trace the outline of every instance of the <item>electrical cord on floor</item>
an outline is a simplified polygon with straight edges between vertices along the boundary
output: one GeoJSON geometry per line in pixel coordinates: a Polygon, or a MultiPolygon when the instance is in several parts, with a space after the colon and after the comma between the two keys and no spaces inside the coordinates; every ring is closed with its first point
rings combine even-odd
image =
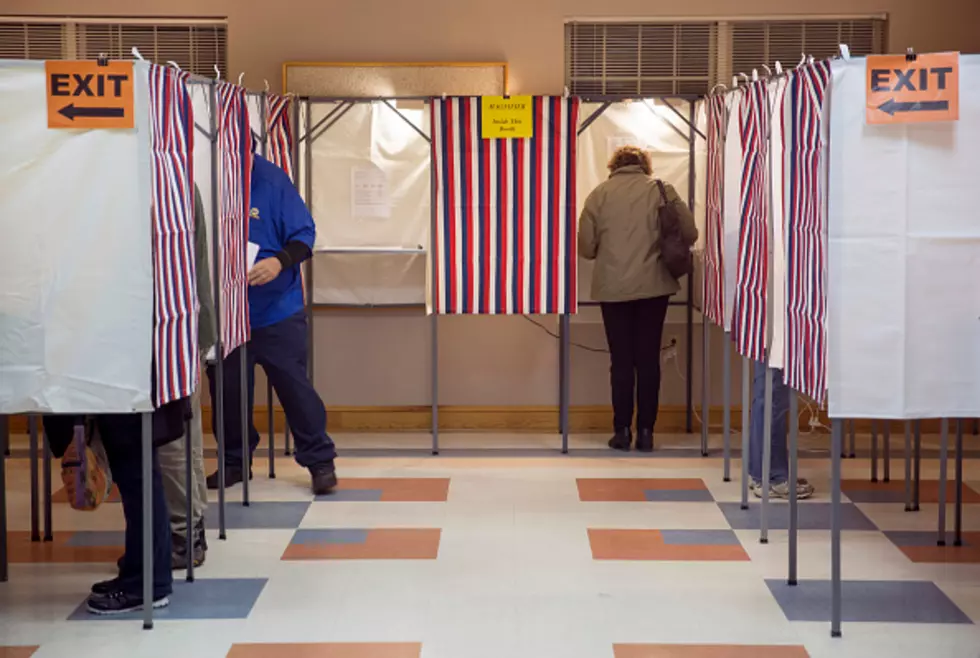
{"type": "MultiPolygon", "coordinates": [[[[540,323],[528,316],[520,316],[525,320],[543,331],[555,339],[560,339],[559,335],[540,323]]],[[[570,345],[589,352],[609,354],[608,348],[600,348],[584,345],[570,340],[570,345]]],[[[670,344],[661,347],[661,353],[666,352],[676,347],[676,339],[672,339],[670,344]]]]}

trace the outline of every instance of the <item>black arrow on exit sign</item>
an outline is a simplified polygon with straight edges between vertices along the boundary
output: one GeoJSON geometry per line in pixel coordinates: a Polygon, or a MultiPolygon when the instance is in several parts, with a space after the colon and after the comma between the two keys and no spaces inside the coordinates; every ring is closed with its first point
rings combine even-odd
{"type": "Polygon", "coordinates": [[[70,104],[59,110],[59,113],[73,122],[76,117],[81,118],[123,118],[125,114],[124,108],[87,107],[77,107],[72,104],[70,104]]]}
{"type": "Polygon", "coordinates": [[[898,102],[891,99],[877,107],[879,110],[893,116],[897,113],[937,111],[947,111],[949,108],[949,101],[944,101],[898,102]]]}

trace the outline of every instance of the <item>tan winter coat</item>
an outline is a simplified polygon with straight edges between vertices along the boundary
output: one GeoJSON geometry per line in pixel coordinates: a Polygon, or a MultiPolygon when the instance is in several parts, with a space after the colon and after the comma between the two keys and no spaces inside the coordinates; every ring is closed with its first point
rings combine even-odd
{"type": "MultiPolygon", "coordinates": [[[[583,258],[595,261],[592,285],[592,299],[601,302],[618,302],[670,295],[679,291],[680,286],[660,261],[658,210],[663,205],[656,180],[645,174],[640,167],[631,165],[615,170],[608,179],[595,188],[586,201],[579,222],[578,251],[583,258]]],[[[684,237],[691,246],[697,241],[698,233],[691,210],[679,197],[673,187],[665,182],[664,186],[669,200],[676,204],[684,237]]]]}

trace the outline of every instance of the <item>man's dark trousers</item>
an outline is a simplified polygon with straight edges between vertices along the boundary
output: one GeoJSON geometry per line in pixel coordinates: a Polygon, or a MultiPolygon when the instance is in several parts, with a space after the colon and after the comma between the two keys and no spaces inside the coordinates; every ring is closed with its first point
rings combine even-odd
{"type": "MultiPolygon", "coordinates": [[[[259,434],[252,421],[254,394],[254,368],[256,363],[263,368],[284,410],[285,416],[295,440],[295,459],[302,466],[308,467],[334,460],[336,453],[334,444],[326,432],[326,409],[307,375],[307,325],[305,313],[300,312],[276,324],[252,330],[251,339],[245,347],[247,353],[249,440],[250,450],[253,454],[259,442],[259,434]]],[[[243,465],[240,391],[241,365],[240,346],[224,362],[224,413],[226,466],[240,469],[243,465]]],[[[208,366],[208,375],[211,399],[216,400],[214,366],[208,366]]],[[[212,430],[216,430],[216,418],[212,413],[212,430]]]]}

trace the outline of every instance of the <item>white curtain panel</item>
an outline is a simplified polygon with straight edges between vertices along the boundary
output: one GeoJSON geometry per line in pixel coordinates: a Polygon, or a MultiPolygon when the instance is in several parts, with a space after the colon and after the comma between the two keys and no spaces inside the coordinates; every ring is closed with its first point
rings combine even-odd
{"type": "Polygon", "coordinates": [[[151,253],[151,177],[147,65],[135,64],[135,130],[92,130],[48,129],[44,62],[0,62],[0,322],[0,414],[32,412],[71,413],[118,413],[151,410],[150,380],[153,328],[153,271],[151,253]]]}
{"type": "Polygon", "coordinates": [[[829,231],[829,410],[832,417],[906,419],[948,417],[975,417],[980,415],[980,189],[980,56],[960,57],[960,121],[943,123],[873,126],[865,124],[866,60],[835,63],[831,96],[829,231]]]}

